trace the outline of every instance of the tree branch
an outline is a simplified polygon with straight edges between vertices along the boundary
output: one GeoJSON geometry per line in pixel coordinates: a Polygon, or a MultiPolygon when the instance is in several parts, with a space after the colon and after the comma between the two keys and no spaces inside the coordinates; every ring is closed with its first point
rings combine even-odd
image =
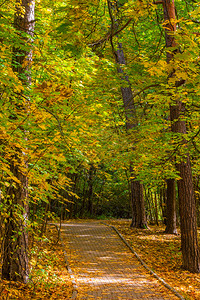
{"type": "Polygon", "coordinates": [[[163,1],[161,0],[157,0],[159,1],[155,1],[152,3],[158,5],[159,4],[163,4],[163,1]]]}
{"type": "Polygon", "coordinates": [[[156,87],[161,85],[159,84],[153,84],[151,85],[150,85],[146,87],[145,87],[141,90],[133,95],[133,97],[135,97],[141,94],[142,93],[146,90],[152,87],[156,87]]]}
{"type": "Polygon", "coordinates": [[[101,39],[93,43],[87,45],[91,47],[100,45],[101,44],[113,37],[119,33],[127,27],[133,19],[134,18],[130,18],[126,23],[125,25],[120,28],[120,29],[115,32],[112,32],[112,28],[110,33],[109,31],[104,37],[104,38],[101,39]]]}

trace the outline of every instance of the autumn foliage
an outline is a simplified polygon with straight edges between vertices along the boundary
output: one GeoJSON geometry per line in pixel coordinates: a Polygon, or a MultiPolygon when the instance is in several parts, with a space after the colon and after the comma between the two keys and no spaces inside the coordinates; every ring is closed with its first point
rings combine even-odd
{"type": "MultiPolygon", "coordinates": [[[[181,225],[183,258],[184,267],[193,272],[199,273],[199,256],[196,225],[200,225],[200,162],[199,155],[200,149],[199,128],[200,124],[199,105],[200,86],[199,59],[199,17],[200,9],[197,1],[176,1],[125,0],[113,1],[105,0],[85,1],[74,0],[70,1],[33,0],[11,1],[5,0],[0,5],[0,179],[0,230],[4,278],[28,282],[33,273],[28,268],[32,248],[28,246],[28,237],[36,232],[42,240],[49,222],[54,216],[60,221],[70,218],[105,217],[132,218],[132,225],[138,227],[137,222],[133,223],[133,215],[142,210],[142,227],[147,228],[149,224],[166,223],[167,214],[173,209],[174,225],[181,225]],[[166,193],[169,181],[173,182],[173,192],[166,193]],[[173,204],[169,210],[168,194],[175,198],[173,204]],[[19,255],[24,255],[24,263],[20,270],[19,255]]],[[[175,245],[175,251],[180,266],[179,253],[175,245]]],[[[6,282],[1,293],[7,293],[6,282]]],[[[176,238],[172,237],[173,242],[176,246],[176,238]]],[[[169,238],[163,235],[163,240],[169,238]]]]}

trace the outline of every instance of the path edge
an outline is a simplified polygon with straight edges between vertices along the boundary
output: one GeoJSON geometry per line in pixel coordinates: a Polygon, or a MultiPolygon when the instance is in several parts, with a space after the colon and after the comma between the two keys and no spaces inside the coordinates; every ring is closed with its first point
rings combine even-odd
{"type": "Polygon", "coordinates": [[[78,292],[78,288],[76,282],[75,283],[75,278],[72,271],[68,261],[68,257],[66,252],[64,243],[63,239],[61,235],[61,231],[59,234],[59,230],[58,225],[51,223],[47,223],[50,225],[55,226],[57,230],[59,235],[59,239],[61,243],[63,250],[65,261],[66,267],[68,272],[71,279],[72,284],[73,288],[72,295],[70,299],[76,299],[77,297],[78,292]]]}
{"type": "Polygon", "coordinates": [[[153,270],[149,268],[146,264],[141,258],[134,250],[125,239],[115,226],[107,224],[108,223],[100,222],[103,224],[112,228],[118,235],[121,239],[126,245],[130,250],[136,257],[144,267],[146,269],[160,282],[168,289],[176,295],[179,299],[184,300],[186,299],[181,295],[172,287],[167,283],[166,284],[165,280],[158,276],[153,270]]]}

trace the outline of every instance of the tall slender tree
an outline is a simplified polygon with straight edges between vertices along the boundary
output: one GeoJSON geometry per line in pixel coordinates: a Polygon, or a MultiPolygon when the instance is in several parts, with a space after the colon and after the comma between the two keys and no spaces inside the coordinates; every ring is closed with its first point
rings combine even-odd
{"type": "MultiPolygon", "coordinates": [[[[126,119],[126,127],[127,131],[129,131],[137,126],[137,119],[135,106],[134,101],[133,94],[129,79],[127,74],[125,74],[121,66],[126,64],[124,53],[122,46],[122,43],[117,42],[117,51],[113,43],[112,36],[114,32],[118,29],[118,8],[117,1],[112,1],[107,0],[109,13],[111,21],[111,33],[110,38],[112,49],[117,65],[117,70],[121,77],[124,82],[124,86],[121,86],[121,92],[124,106],[124,110],[126,119]]],[[[148,227],[146,218],[143,191],[143,185],[139,181],[135,179],[132,163],[130,163],[130,170],[131,178],[130,187],[131,191],[130,192],[131,200],[132,216],[132,220],[131,227],[142,228],[146,228],[148,227]]]]}
{"type": "MultiPolygon", "coordinates": [[[[7,191],[7,199],[9,218],[5,225],[5,232],[3,248],[2,278],[9,280],[18,281],[25,283],[27,283],[29,278],[28,253],[28,233],[27,229],[28,213],[28,186],[27,167],[26,156],[22,148],[15,147],[13,150],[13,154],[10,160],[10,169],[16,182],[11,181],[7,191]]],[[[29,97],[28,92],[31,82],[31,74],[30,72],[32,60],[32,39],[34,31],[34,22],[35,0],[17,0],[15,7],[14,26],[20,40],[20,46],[13,48],[12,66],[13,70],[21,81],[24,87],[23,94],[17,95],[15,101],[15,120],[17,121],[18,117],[18,113],[28,114],[29,108],[29,97]]],[[[27,140],[27,132],[22,128],[24,139],[27,140]]]]}
{"type": "MultiPolygon", "coordinates": [[[[199,252],[197,236],[197,231],[196,210],[192,177],[192,173],[189,152],[188,154],[186,141],[184,137],[187,133],[186,122],[183,117],[185,113],[185,104],[176,96],[172,101],[170,108],[171,130],[176,134],[182,135],[182,143],[185,147],[186,153],[185,157],[179,158],[176,164],[177,171],[179,172],[181,178],[178,182],[179,206],[180,215],[181,233],[181,244],[183,260],[183,267],[192,272],[200,272],[199,259],[199,252]]],[[[165,35],[167,51],[167,63],[172,65],[171,71],[169,75],[169,79],[175,77],[175,83],[174,90],[184,84],[184,80],[176,79],[175,69],[173,66],[173,61],[175,57],[178,46],[175,39],[176,25],[176,13],[174,0],[162,0],[163,5],[165,25],[165,35]]]]}

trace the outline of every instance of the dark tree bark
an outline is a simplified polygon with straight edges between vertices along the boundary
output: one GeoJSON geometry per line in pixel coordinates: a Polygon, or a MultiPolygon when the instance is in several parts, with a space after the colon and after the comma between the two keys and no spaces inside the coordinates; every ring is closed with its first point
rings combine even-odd
{"type": "MultiPolygon", "coordinates": [[[[27,166],[25,154],[19,149],[15,148],[13,156],[10,161],[10,169],[14,176],[18,181],[14,183],[11,182],[7,192],[7,197],[10,204],[9,212],[10,216],[5,226],[5,233],[3,247],[3,253],[2,257],[3,261],[2,268],[2,278],[7,280],[20,281],[27,284],[29,278],[28,255],[28,233],[27,229],[28,211],[28,189],[27,166]]],[[[25,89],[29,87],[31,83],[30,67],[32,62],[32,53],[31,46],[34,27],[34,18],[35,0],[23,0],[16,2],[16,7],[14,21],[14,25],[21,39],[23,45],[27,49],[17,48],[13,48],[13,58],[12,62],[13,66],[13,71],[17,73],[25,88],[25,89]],[[25,39],[21,33],[26,33],[30,37],[25,39]]],[[[24,113],[27,113],[28,103],[23,107],[16,102],[16,120],[17,118],[17,114],[19,110],[24,110],[24,113]]]]}
{"type": "MultiPolygon", "coordinates": [[[[8,220],[5,224],[5,231],[3,247],[3,252],[2,259],[3,257],[2,272],[2,278],[8,280],[16,281],[20,281],[24,283],[27,283],[29,275],[28,258],[28,234],[26,229],[28,216],[28,206],[27,183],[27,179],[24,175],[19,169],[19,165],[15,167],[12,163],[11,168],[14,176],[18,179],[20,183],[16,183],[16,186],[11,185],[8,192],[10,203],[10,207],[9,212],[10,216],[8,220]],[[21,218],[17,217],[21,214],[21,218]]],[[[18,163],[24,164],[23,157],[21,160],[18,156],[17,159],[18,163]]]]}
{"type": "Polygon", "coordinates": [[[166,201],[167,199],[166,208],[166,224],[165,233],[170,234],[177,234],[176,221],[176,195],[175,184],[176,184],[174,179],[168,179],[167,182],[166,201]]]}
{"type": "MultiPolygon", "coordinates": [[[[118,43],[118,48],[116,52],[112,40],[112,33],[111,35],[111,44],[116,63],[118,64],[118,73],[121,74],[121,78],[125,83],[125,87],[121,86],[121,92],[123,101],[126,120],[126,126],[127,130],[130,130],[137,126],[137,122],[136,113],[133,95],[131,86],[129,80],[128,76],[124,73],[120,65],[126,65],[125,57],[121,43],[118,43]]],[[[130,183],[131,193],[132,220],[131,227],[144,228],[148,228],[146,217],[144,201],[143,190],[143,185],[137,180],[131,179],[131,185],[130,183]]],[[[111,31],[118,26],[116,19],[115,21],[114,15],[117,11],[117,2],[112,2],[108,0],[108,7],[111,20],[112,24],[111,25],[111,31]]],[[[132,163],[130,163],[130,170],[131,178],[135,177],[133,173],[132,163]]]]}
{"type": "MultiPolygon", "coordinates": [[[[199,251],[197,231],[196,207],[194,193],[191,167],[189,154],[187,153],[185,158],[182,159],[181,162],[176,164],[176,167],[179,173],[181,178],[178,182],[179,204],[180,219],[181,235],[181,244],[183,260],[183,267],[187,270],[194,272],[200,272],[199,259],[199,251]]],[[[172,124],[172,132],[186,134],[186,122],[181,120],[181,117],[184,112],[184,104],[178,100],[176,106],[170,106],[170,112],[172,124]]],[[[183,143],[186,142],[183,138],[183,143]]]]}
{"type": "MultiPolygon", "coordinates": [[[[181,243],[183,262],[183,267],[187,270],[197,273],[200,272],[199,259],[199,251],[197,235],[197,231],[196,210],[192,177],[192,173],[189,154],[187,152],[187,147],[186,142],[183,135],[187,133],[186,128],[186,121],[182,118],[185,112],[185,108],[183,103],[177,98],[170,107],[170,112],[171,126],[172,132],[182,134],[183,136],[182,143],[185,144],[186,157],[180,158],[176,166],[181,178],[178,182],[179,206],[180,215],[181,231],[181,243]]],[[[165,23],[166,46],[167,48],[172,47],[177,47],[176,43],[175,38],[173,34],[176,30],[176,20],[175,7],[174,0],[163,0],[164,17],[166,24],[165,23]]],[[[176,52],[169,51],[167,54],[167,62],[171,64],[176,52]]],[[[180,86],[183,82],[177,81],[174,87],[180,86]]],[[[174,71],[168,76],[170,77],[174,76],[174,71]]]]}

